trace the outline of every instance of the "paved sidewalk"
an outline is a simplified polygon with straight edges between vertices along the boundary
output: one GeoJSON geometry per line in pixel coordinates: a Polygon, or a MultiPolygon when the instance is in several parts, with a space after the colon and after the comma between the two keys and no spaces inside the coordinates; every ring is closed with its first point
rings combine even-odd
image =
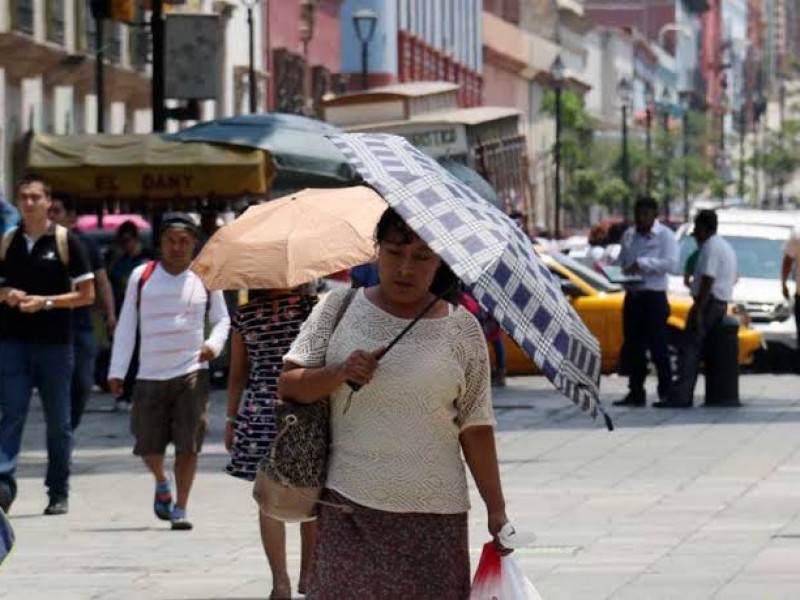
{"type": "MultiPolygon", "coordinates": [[[[652,408],[613,410],[617,431],[610,433],[570,407],[540,378],[512,378],[508,388],[496,394],[500,457],[509,513],[519,527],[537,533],[536,545],[515,554],[545,600],[686,600],[711,598],[729,600],[796,600],[800,595],[800,376],[746,375],[740,380],[745,407],[659,411],[652,408]]],[[[12,599],[156,599],[193,600],[266,598],[271,586],[257,531],[257,515],[248,484],[223,474],[226,456],[221,440],[225,395],[216,392],[212,425],[190,509],[195,531],[172,532],[152,515],[152,482],[132,452],[126,415],[112,413],[108,396],[96,396],[77,437],[69,516],[43,517],[44,430],[38,405],[30,414],[21,469],[20,494],[11,514],[20,545],[0,574],[0,597],[12,599]]],[[[484,510],[476,497],[471,518],[473,569],[486,536],[484,510]]],[[[624,394],[624,380],[611,377],[602,381],[606,404],[624,394]]],[[[300,559],[297,527],[290,527],[289,552],[294,576],[300,559]]]]}

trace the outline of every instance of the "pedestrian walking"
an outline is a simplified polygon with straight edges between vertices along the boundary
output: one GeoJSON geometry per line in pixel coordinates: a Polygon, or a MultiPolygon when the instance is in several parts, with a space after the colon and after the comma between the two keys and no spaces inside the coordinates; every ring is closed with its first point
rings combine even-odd
{"type": "Polygon", "coordinates": [[[4,235],[0,249],[0,382],[0,506],[6,513],[17,495],[15,475],[24,427],[34,386],[38,389],[46,421],[48,462],[45,483],[50,498],[44,514],[59,515],[68,513],[69,478],[73,439],[71,426],[70,387],[74,366],[71,339],[71,309],[91,305],[94,300],[94,277],[82,244],[74,234],[49,220],[48,215],[52,202],[50,186],[41,177],[30,175],[22,179],[16,190],[17,202],[22,218],[20,226],[4,235]]]}
{"type": "Polygon", "coordinates": [[[189,268],[198,240],[198,230],[193,220],[183,213],[171,213],[163,218],[160,237],[161,260],[149,262],[136,268],[130,277],[114,340],[109,375],[109,385],[113,394],[121,395],[123,382],[139,339],[139,368],[133,393],[131,431],[135,439],[134,453],[142,458],[155,479],[154,512],[159,519],[171,521],[172,529],[192,529],[186,510],[206,429],[209,394],[208,362],[220,353],[228,336],[230,321],[222,292],[209,292],[189,268]],[[175,480],[177,496],[174,505],[171,485],[166,473],[164,455],[170,442],[175,446],[175,480]],[[205,337],[206,318],[212,327],[210,335],[205,337]]]}
{"type": "MultiPolygon", "coordinates": [[[[232,320],[231,356],[228,383],[228,399],[225,444],[231,455],[231,460],[226,469],[229,474],[250,482],[254,481],[259,461],[268,455],[278,429],[275,411],[277,396],[277,381],[283,366],[282,360],[317,301],[311,284],[292,290],[263,290],[251,292],[249,302],[238,309],[232,320]]],[[[272,574],[272,586],[271,598],[291,598],[291,585],[287,564],[284,523],[270,518],[259,511],[259,525],[262,543],[272,574]]],[[[316,522],[305,522],[301,524],[302,556],[298,592],[305,593],[310,561],[316,538],[316,522]]]]}
{"type": "MultiPolygon", "coordinates": [[[[72,336],[74,367],[71,385],[71,425],[74,432],[79,425],[93,388],[95,361],[97,350],[91,306],[72,309],[72,336]]],[[[105,321],[108,335],[112,337],[116,324],[116,318],[113,294],[100,248],[92,239],[75,228],[77,220],[77,208],[74,198],[64,195],[54,194],[49,214],[51,221],[70,230],[79,240],[83,246],[94,276],[96,292],[105,321]]]]}
{"type": "Polygon", "coordinates": [[[487,508],[489,533],[496,536],[507,520],[496,454],[491,401],[489,357],[480,323],[465,308],[439,299],[413,328],[378,362],[376,356],[441,292],[454,288],[455,278],[442,260],[389,208],[377,226],[379,285],[357,290],[337,328],[334,322],[348,295],[347,290],[335,290],[317,305],[284,359],[285,367],[279,381],[279,396],[308,404],[330,396],[330,452],[324,498],[329,504],[320,506],[318,539],[307,595],[320,600],[343,597],[464,599],[469,595],[470,576],[467,516],[469,501],[462,451],[487,508]],[[364,386],[352,396],[347,380],[364,386]]]}
{"type": "Polygon", "coordinates": [[[701,361],[704,342],[711,331],[717,327],[727,312],[728,304],[732,299],[733,288],[737,279],[737,261],[735,252],[730,244],[716,233],[718,222],[716,212],[712,210],[702,210],[695,216],[693,235],[699,247],[699,251],[691,281],[694,303],[688,315],[678,362],[678,379],[671,397],[653,405],[659,408],[689,408],[693,406],[693,396],[701,361]]]}
{"type": "Polygon", "coordinates": [[[0,235],[3,235],[7,231],[17,226],[19,219],[19,213],[13,205],[7,202],[1,189],[0,190],[0,235]]]}
{"type": "MultiPolygon", "coordinates": [[[[109,268],[109,276],[114,297],[116,317],[119,319],[129,280],[134,270],[152,259],[153,255],[149,248],[145,248],[141,242],[139,229],[135,222],[129,220],[122,223],[116,232],[116,255],[112,258],[109,268]]],[[[123,382],[122,392],[115,398],[115,408],[120,411],[130,412],[132,395],[138,369],[138,358],[139,354],[138,350],[133,352],[132,358],[123,382]]]]}
{"type": "Polygon", "coordinates": [[[502,329],[497,321],[489,314],[481,308],[478,302],[469,294],[465,292],[460,299],[460,303],[472,314],[476,317],[481,325],[486,340],[491,346],[494,352],[494,368],[491,373],[491,382],[493,386],[500,387],[505,387],[506,383],[507,367],[507,356],[502,329]]]}
{"type": "Polygon", "coordinates": [[[668,274],[675,271],[678,258],[678,248],[672,230],[657,221],[658,205],[652,197],[642,197],[636,201],[634,212],[635,224],[624,233],[621,242],[621,249],[618,261],[630,280],[625,286],[626,290],[623,309],[623,329],[624,339],[622,355],[623,369],[629,376],[629,391],[624,399],[614,402],[614,406],[646,406],[645,382],[647,373],[647,351],[656,367],[658,382],[657,393],[660,400],[668,400],[673,376],[668,351],[668,330],[667,321],[670,311],[666,292],[668,285],[668,274]]]}
{"type": "Polygon", "coordinates": [[[791,300],[793,295],[795,321],[797,329],[797,355],[796,368],[800,373],[800,263],[800,230],[800,226],[795,226],[790,236],[785,245],[781,276],[782,290],[783,295],[787,300],[791,300]],[[790,293],[788,284],[788,280],[794,269],[795,283],[794,294],[790,293]]]}

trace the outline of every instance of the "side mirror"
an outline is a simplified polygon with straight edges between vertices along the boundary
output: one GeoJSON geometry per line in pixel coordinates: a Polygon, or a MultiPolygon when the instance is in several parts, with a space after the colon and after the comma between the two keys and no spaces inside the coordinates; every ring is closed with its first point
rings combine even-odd
{"type": "Polygon", "coordinates": [[[561,289],[564,294],[568,297],[573,298],[583,296],[584,294],[581,288],[575,283],[569,280],[561,280],[561,289]]]}

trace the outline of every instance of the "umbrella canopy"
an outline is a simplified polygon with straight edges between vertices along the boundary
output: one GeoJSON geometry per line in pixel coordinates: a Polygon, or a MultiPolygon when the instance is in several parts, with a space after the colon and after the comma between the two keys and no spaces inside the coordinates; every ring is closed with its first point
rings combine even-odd
{"type": "Polygon", "coordinates": [[[475,170],[463,164],[451,159],[442,159],[438,162],[454,177],[469,187],[488,202],[501,211],[505,211],[505,204],[490,183],[475,170]]]}
{"type": "Polygon", "coordinates": [[[269,289],[294,287],[320,277],[372,260],[375,252],[374,232],[376,224],[387,207],[385,202],[373,189],[361,187],[322,190],[312,189],[248,208],[241,216],[215,233],[196,258],[191,267],[209,289],[269,289]]]}
{"type": "Polygon", "coordinates": [[[30,144],[28,168],[45,177],[55,190],[75,195],[82,200],[166,200],[217,198],[264,195],[274,175],[274,167],[266,153],[258,150],[239,149],[210,144],[187,145],[166,141],[157,135],[36,135],[30,144]]]}
{"type": "Polygon", "coordinates": [[[610,420],[599,405],[600,354],[599,344],[569,303],[548,269],[540,260],[527,236],[504,214],[489,204],[470,188],[454,178],[437,163],[400,137],[386,134],[345,134],[332,138],[365,181],[376,189],[407,223],[451,268],[485,309],[493,316],[556,387],[584,411],[595,417],[599,410],[605,415],[607,427],[612,428],[610,420]]]}
{"type": "Polygon", "coordinates": [[[182,142],[211,142],[265,150],[269,152],[278,171],[275,185],[279,187],[289,187],[300,184],[304,187],[317,186],[321,187],[334,184],[342,185],[353,181],[353,171],[345,158],[326,136],[342,132],[338,128],[318,120],[291,114],[271,113],[265,114],[241,115],[202,123],[166,136],[166,140],[182,142]]]}

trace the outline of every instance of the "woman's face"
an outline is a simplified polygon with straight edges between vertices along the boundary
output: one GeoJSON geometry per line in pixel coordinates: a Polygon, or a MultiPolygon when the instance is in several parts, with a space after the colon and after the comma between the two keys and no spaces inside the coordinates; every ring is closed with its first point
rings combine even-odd
{"type": "Polygon", "coordinates": [[[399,304],[413,304],[426,298],[435,275],[441,263],[440,259],[417,235],[409,242],[405,241],[402,235],[397,232],[390,232],[386,239],[379,243],[378,262],[377,260],[381,289],[390,300],[399,304]]]}

